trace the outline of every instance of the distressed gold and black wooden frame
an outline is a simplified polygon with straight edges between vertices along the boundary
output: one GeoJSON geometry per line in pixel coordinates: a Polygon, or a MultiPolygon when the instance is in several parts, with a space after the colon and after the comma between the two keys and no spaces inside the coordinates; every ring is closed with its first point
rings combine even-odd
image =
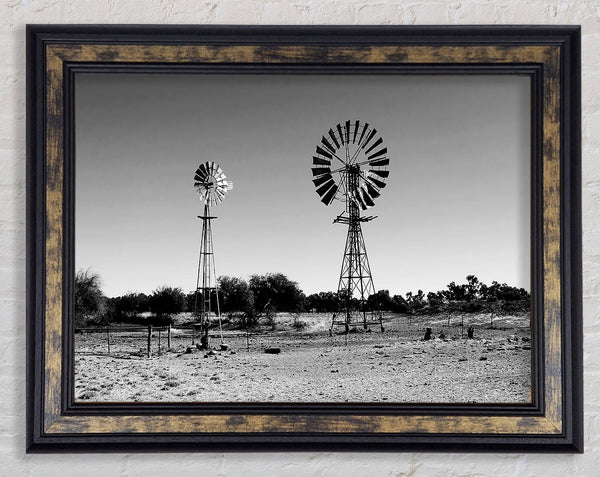
{"type": "Polygon", "coordinates": [[[363,27],[88,26],[35,26],[27,28],[27,113],[28,117],[27,198],[27,339],[27,452],[136,450],[269,450],[280,449],[512,451],[582,452],[582,367],[580,162],[580,29],[573,26],[363,27]],[[526,405],[283,403],[75,403],[73,387],[74,171],[74,80],[77,75],[105,73],[286,74],[317,74],[528,75],[531,81],[531,143],[532,401],[526,405]]]}

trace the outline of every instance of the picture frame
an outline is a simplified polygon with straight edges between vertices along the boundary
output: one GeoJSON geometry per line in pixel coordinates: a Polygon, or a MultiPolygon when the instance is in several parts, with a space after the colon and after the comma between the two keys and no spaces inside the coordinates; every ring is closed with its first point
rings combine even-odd
{"type": "Polygon", "coordinates": [[[325,449],[345,450],[432,451],[583,452],[580,157],[580,28],[576,26],[330,26],[314,27],[254,26],[28,25],[27,30],[27,452],[123,451],[290,450],[325,449]],[[73,389],[74,235],[74,78],[80,74],[110,73],[151,73],[240,74],[318,74],[525,75],[531,79],[531,247],[533,395],[531,405],[496,404],[358,403],[75,403],[73,389]]]}

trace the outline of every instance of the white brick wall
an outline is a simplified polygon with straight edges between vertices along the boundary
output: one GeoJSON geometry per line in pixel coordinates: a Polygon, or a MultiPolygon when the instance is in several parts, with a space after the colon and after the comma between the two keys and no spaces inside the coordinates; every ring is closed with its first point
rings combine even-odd
{"type": "Polygon", "coordinates": [[[471,476],[596,476],[600,467],[600,354],[600,178],[600,3],[596,0],[312,0],[202,0],[171,1],[143,0],[2,0],[0,7],[0,325],[3,331],[0,336],[0,476],[100,476],[117,475],[124,477],[159,475],[254,476],[471,476]],[[25,124],[25,23],[118,23],[265,24],[581,24],[583,29],[583,227],[585,367],[585,455],[452,454],[366,453],[159,454],[29,455],[24,455],[25,347],[25,250],[25,124]]]}

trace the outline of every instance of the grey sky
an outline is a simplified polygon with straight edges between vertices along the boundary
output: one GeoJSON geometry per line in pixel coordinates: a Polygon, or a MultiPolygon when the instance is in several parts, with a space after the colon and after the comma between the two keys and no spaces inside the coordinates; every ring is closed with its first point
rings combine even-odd
{"type": "Polygon", "coordinates": [[[76,268],[91,268],[102,276],[104,292],[111,297],[130,291],[149,292],[164,283],[191,291],[196,283],[202,204],[193,187],[193,175],[198,164],[210,159],[220,164],[235,187],[214,211],[213,233],[217,274],[247,277],[253,273],[282,272],[298,282],[306,293],[336,289],[347,228],[331,221],[344,209],[341,201],[325,207],[315,193],[310,170],[312,153],[324,132],[346,118],[367,121],[378,129],[387,145],[391,161],[388,185],[369,213],[379,218],[362,226],[376,289],[389,289],[392,294],[421,289],[431,292],[473,273],[486,282],[497,280],[529,289],[530,260],[529,255],[529,78],[513,76],[325,76],[87,75],[76,78],[76,268]]]}

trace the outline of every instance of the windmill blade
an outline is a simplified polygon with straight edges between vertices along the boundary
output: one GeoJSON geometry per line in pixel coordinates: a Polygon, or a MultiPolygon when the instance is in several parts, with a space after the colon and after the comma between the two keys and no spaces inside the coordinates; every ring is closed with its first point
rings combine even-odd
{"type": "Polygon", "coordinates": [[[372,207],[375,205],[374,202],[368,193],[366,189],[363,186],[359,188],[359,191],[365,203],[368,207],[372,207]]]}
{"type": "Polygon", "coordinates": [[[331,165],[331,161],[329,160],[320,158],[313,156],[313,165],[322,165],[329,166],[331,165]]]}
{"type": "Polygon", "coordinates": [[[196,179],[203,182],[208,175],[205,164],[200,164],[197,169],[195,175],[195,179],[196,179]]]}
{"type": "Polygon", "coordinates": [[[380,150],[374,153],[367,157],[368,160],[373,159],[383,155],[387,153],[387,147],[385,147],[380,150]]]}
{"type": "Polygon", "coordinates": [[[210,175],[209,163],[207,161],[199,166],[199,170],[200,170],[204,177],[204,180],[206,180],[210,175]]]}
{"type": "Polygon", "coordinates": [[[359,205],[362,210],[366,210],[367,208],[367,206],[360,196],[358,192],[358,189],[357,189],[353,191],[351,195],[354,201],[359,205]]]}
{"type": "Polygon", "coordinates": [[[336,150],[339,149],[340,145],[338,142],[334,132],[331,128],[328,133],[336,147],[336,150]]]}
{"type": "Polygon", "coordinates": [[[367,154],[378,146],[383,143],[383,139],[380,137],[377,141],[370,146],[365,152],[365,154],[367,154]]]}
{"type": "Polygon", "coordinates": [[[333,155],[319,146],[317,144],[316,148],[316,152],[321,155],[330,159],[334,158],[333,157],[333,155]]]}
{"type": "Polygon", "coordinates": [[[346,144],[349,144],[350,142],[349,136],[350,134],[350,122],[348,119],[345,124],[345,128],[346,144]]]}
{"type": "Polygon", "coordinates": [[[327,167],[328,168],[313,168],[311,169],[314,177],[315,176],[316,176],[328,173],[332,172],[331,171],[331,169],[327,167]]]}
{"type": "Polygon", "coordinates": [[[380,177],[387,178],[389,175],[389,171],[385,170],[377,170],[373,169],[368,172],[371,173],[378,175],[380,177]]]}
{"type": "Polygon", "coordinates": [[[369,123],[365,123],[359,140],[358,142],[359,146],[362,142],[369,125],[369,123]]]}
{"type": "Polygon", "coordinates": [[[332,178],[316,190],[317,194],[322,197],[330,189],[335,186],[335,183],[332,178]]]}
{"type": "Polygon", "coordinates": [[[342,146],[345,143],[344,138],[344,134],[342,130],[341,124],[338,124],[337,126],[337,130],[339,134],[342,146]]]}
{"type": "Polygon", "coordinates": [[[207,163],[207,169],[209,174],[212,175],[213,175],[215,162],[210,161],[208,162],[207,163]]]}
{"type": "Polygon", "coordinates": [[[385,182],[370,176],[367,176],[367,177],[365,180],[373,185],[377,186],[379,189],[383,189],[386,185],[385,182]]]}
{"type": "Polygon", "coordinates": [[[324,204],[328,205],[331,203],[335,196],[338,190],[338,186],[334,185],[321,199],[321,200],[324,204]]]}
{"type": "Polygon", "coordinates": [[[371,166],[378,167],[385,166],[389,165],[389,161],[390,162],[388,158],[384,158],[376,160],[367,163],[371,166]]]}
{"type": "Polygon", "coordinates": [[[355,123],[353,138],[352,141],[354,144],[356,141],[356,137],[358,132],[359,126],[359,122],[357,119],[355,123]]]}
{"type": "Polygon", "coordinates": [[[323,136],[321,140],[322,143],[327,149],[333,153],[334,153],[336,149],[332,146],[330,142],[323,136]]]}
{"type": "Polygon", "coordinates": [[[331,174],[326,174],[321,176],[320,176],[315,179],[313,179],[313,182],[317,188],[319,186],[322,184],[327,181],[331,179],[333,179],[331,174]]]}
{"type": "Polygon", "coordinates": [[[377,131],[375,128],[373,128],[365,140],[361,147],[362,147],[363,151],[368,144],[373,138],[376,135],[377,131]]]}
{"type": "Polygon", "coordinates": [[[379,197],[381,195],[378,189],[369,183],[370,182],[365,181],[364,187],[366,187],[366,189],[368,192],[370,196],[370,197],[375,198],[379,197]]]}

